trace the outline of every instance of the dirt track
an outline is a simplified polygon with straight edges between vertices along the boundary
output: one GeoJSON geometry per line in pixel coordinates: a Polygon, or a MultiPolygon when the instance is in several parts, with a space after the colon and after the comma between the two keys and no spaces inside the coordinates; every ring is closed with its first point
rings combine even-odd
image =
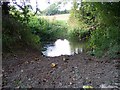
{"type": "Polygon", "coordinates": [[[42,88],[80,88],[84,86],[82,85],[90,85],[94,87],[95,88],[99,88],[101,84],[107,84],[113,86],[117,86],[118,83],[120,83],[118,80],[118,68],[119,68],[115,62],[119,60],[110,60],[107,58],[102,59],[98,59],[94,57],[89,56],[85,54],[80,54],[72,56],[68,56],[52,57],[53,58],[42,56],[39,52],[35,52],[28,51],[24,52],[19,52],[15,54],[3,54],[3,87],[5,88],[9,87],[18,88],[42,88]],[[56,66],[55,67],[51,67],[52,62],[53,64],[54,62],[56,66]]]}

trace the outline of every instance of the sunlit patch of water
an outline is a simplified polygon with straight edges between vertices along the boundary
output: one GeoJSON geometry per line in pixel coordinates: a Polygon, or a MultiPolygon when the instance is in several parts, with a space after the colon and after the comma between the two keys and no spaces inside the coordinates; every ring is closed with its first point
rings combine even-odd
{"type": "Polygon", "coordinates": [[[72,42],[71,42],[66,39],[62,40],[63,39],[59,39],[55,41],[51,46],[51,44],[47,44],[43,47],[47,49],[42,50],[44,51],[41,52],[46,56],[52,57],[64,55],[72,55],[80,53],[84,52],[83,51],[83,47],[81,45],[77,45],[72,42]]]}

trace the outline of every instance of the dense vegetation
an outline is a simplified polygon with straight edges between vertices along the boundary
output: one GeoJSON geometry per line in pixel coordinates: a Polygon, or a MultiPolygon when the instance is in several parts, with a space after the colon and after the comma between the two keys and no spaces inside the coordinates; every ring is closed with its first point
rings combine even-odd
{"type": "Polygon", "coordinates": [[[46,41],[53,41],[57,39],[58,38],[65,38],[67,36],[65,32],[67,31],[67,27],[61,22],[57,21],[51,22],[47,20],[40,18],[29,10],[29,7],[25,5],[25,6],[22,7],[22,12],[21,12],[13,6],[9,7],[8,4],[9,3],[4,2],[3,5],[3,16],[2,14],[3,22],[2,28],[3,32],[3,41],[2,39],[3,45],[3,51],[9,51],[13,50],[17,48],[26,47],[28,46],[34,48],[40,48],[41,42],[46,41]],[[7,8],[9,9],[6,9],[7,8]]]}
{"type": "MultiPolygon", "coordinates": [[[[11,51],[14,48],[24,47],[29,46],[33,48],[39,48],[42,42],[45,41],[53,41],[57,39],[58,38],[68,38],[80,41],[83,40],[88,40],[88,46],[87,44],[88,53],[99,57],[104,56],[109,56],[112,58],[119,58],[120,56],[120,36],[119,38],[120,32],[120,11],[119,13],[120,7],[120,2],[116,3],[111,2],[105,3],[88,3],[84,2],[81,4],[76,1],[78,0],[73,0],[73,7],[71,11],[71,14],[68,25],[63,23],[59,21],[54,21],[52,22],[48,20],[46,20],[42,18],[38,18],[38,16],[30,11],[30,6],[25,4],[22,8],[21,6],[18,7],[22,10],[20,11],[13,6],[8,7],[8,3],[4,2],[2,5],[3,9],[3,14],[2,16],[3,20],[3,24],[2,28],[3,32],[3,40],[2,38],[3,44],[3,50],[11,51]]],[[[47,10],[46,9],[46,15],[52,15],[60,13],[61,12],[55,11],[58,10],[58,5],[54,4],[49,9],[51,10],[47,10]],[[49,12],[47,12],[47,11],[51,11],[49,12]]]]}
{"type": "MultiPolygon", "coordinates": [[[[78,1],[74,0],[74,4],[72,9],[71,11],[70,24],[74,26],[75,28],[77,27],[81,28],[76,32],[74,29],[74,33],[78,33],[83,31],[83,29],[88,31],[90,35],[90,38],[88,44],[88,49],[91,50],[90,54],[95,55],[100,57],[103,56],[110,56],[112,58],[119,58],[120,56],[120,36],[119,38],[120,32],[120,11],[119,13],[120,7],[120,2],[116,3],[115,2],[101,3],[85,3],[87,2],[82,3],[80,8],[79,5],[81,3],[77,3],[77,2],[78,1]]],[[[79,35],[75,35],[77,36],[78,39],[79,37],[79,35]]],[[[85,30],[84,32],[86,33],[85,30]]]]}

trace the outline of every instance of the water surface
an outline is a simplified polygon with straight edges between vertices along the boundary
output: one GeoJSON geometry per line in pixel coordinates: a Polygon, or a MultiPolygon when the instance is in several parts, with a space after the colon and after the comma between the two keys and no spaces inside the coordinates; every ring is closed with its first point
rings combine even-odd
{"type": "Polygon", "coordinates": [[[50,42],[52,43],[46,44],[44,46],[42,52],[45,56],[53,57],[57,56],[66,55],[72,55],[76,54],[81,53],[84,51],[85,45],[83,42],[77,42],[73,41],[75,42],[71,41],[73,42],[66,40],[68,39],[61,40],[63,39],[57,39],[54,43],[50,42]]]}

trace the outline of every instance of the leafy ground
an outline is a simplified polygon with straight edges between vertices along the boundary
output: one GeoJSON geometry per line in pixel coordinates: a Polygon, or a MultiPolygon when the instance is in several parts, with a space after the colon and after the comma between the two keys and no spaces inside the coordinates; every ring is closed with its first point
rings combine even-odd
{"type": "Polygon", "coordinates": [[[3,87],[5,88],[9,87],[14,88],[57,88],[76,88],[83,87],[83,85],[90,85],[94,87],[94,88],[98,88],[101,86],[99,85],[106,84],[110,86],[108,87],[119,86],[118,75],[119,68],[118,63],[119,65],[119,60],[116,59],[110,60],[107,58],[102,59],[98,59],[94,57],[89,56],[85,54],[84,53],[72,56],[67,56],[51,57],[47,57],[39,54],[41,53],[33,50],[26,49],[26,51],[21,51],[14,53],[16,54],[12,53],[3,54],[3,87]],[[52,64],[53,63],[56,65],[51,66],[52,64]]]}

